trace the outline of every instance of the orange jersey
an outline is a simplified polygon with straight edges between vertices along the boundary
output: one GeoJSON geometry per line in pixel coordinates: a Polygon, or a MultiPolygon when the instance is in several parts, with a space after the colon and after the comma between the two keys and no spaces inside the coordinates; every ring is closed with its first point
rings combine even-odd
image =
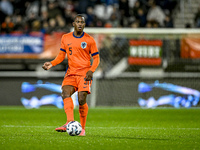
{"type": "MultiPolygon", "coordinates": [[[[99,54],[96,44],[95,40],[88,34],[84,32],[83,33],[80,37],[76,37],[73,32],[69,32],[71,33],[65,34],[63,35],[61,41],[61,46],[60,50],[67,53],[68,60],[68,64],[67,75],[85,75],[88,70],[90,70],[91,66],[91,61],[90,63],[91,57],[92,55],[94,59],[95,54],[96,55],[99,54]]],[[[53,64],[54,66],[54,63],[53,64]]]]}

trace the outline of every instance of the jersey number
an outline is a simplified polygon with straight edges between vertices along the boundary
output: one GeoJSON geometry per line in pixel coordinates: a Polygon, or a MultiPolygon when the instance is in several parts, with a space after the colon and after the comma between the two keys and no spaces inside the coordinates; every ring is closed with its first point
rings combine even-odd
{"type": "Polygon", "coordinates": [[[69,47],[69,55],[72,55],[72,47],[69,47]]]}

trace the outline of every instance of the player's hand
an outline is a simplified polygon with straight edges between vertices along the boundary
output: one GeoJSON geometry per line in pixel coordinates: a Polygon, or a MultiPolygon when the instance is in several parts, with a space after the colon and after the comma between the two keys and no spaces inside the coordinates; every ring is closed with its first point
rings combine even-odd
{"type": "Polygon", "coordinates": [[[43,66],[41,67],[45,70],[49,70],[52,66],[51,62],[45,62],[43,66]]]}
{"type": "Polygon", "coordinates": [[[86,77],[85,80],[87,81],[91,81],[93,76],[93,72],[90,70],[86,73],[86,77]]]}

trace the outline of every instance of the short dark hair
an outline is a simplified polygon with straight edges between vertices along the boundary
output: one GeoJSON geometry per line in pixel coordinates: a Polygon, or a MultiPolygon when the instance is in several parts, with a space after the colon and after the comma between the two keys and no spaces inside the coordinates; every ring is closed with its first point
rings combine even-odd
{"type": "Polygon", "coordinates": [[[81,14],[77,14],[74,18],[74,20],[78,17],[83,17],[85,21],[85,16],[81,14]]]}

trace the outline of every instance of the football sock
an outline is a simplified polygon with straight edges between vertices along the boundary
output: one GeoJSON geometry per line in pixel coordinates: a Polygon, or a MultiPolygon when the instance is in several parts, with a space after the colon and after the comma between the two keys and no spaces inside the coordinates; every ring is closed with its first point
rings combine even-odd
{"type": "Polygon", "coordinates": [[[79,105],[79,109],[80,121],[82,128],[83,129],[85,130],[86,120],[88,112],[88,106],[86,102],[85,104],[81,106],[82,105],[79,105]]]}
{"type": "Polygon", "coordinates": [[[74,121],[74,111],[73,113],[74,109],[74,106],[73,101],[71,97],[67,97],[69,98],[66,98],[63,100],[64,104],[64,108],[67,118],[67,122],[74,121]]]}

